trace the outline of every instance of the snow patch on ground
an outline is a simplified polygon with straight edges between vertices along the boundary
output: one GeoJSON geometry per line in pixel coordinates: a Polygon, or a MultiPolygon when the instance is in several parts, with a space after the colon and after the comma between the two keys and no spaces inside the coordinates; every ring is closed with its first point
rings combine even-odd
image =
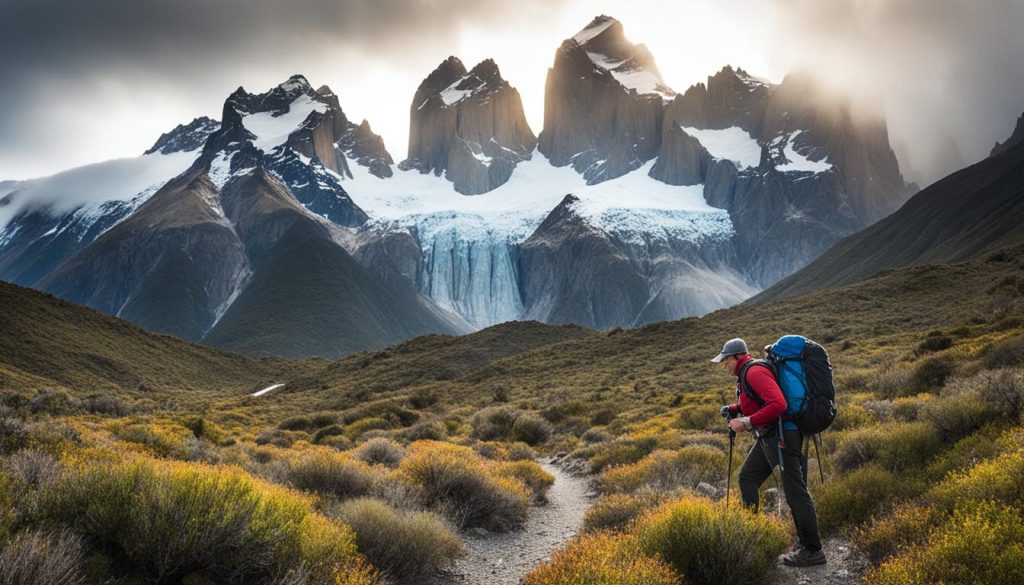
{"type": "Polygon", "coordinates": [[[284,386],[284,383],[279,383],[267,387],[263,389],[251,394],[251,396],[257,397],[265,394],[276,389],[284,386]]]}
{"type": "Polygon", "coordinates": [[[304,94],[298,97],[291,103],[287,112],[275,116],[273,112],[262,112],[245,115],[242,119],[243,126],[256,137],[253,142],[256,147],[268,153],[275,147],[287,141],[289,135],[301,125],[312,111],[324,112],[328,109],[327,105],[316,100],[304,94]]]}
{"type": "Polygon", "coordinates": [[[22,183],[11,205],[0,208],[0,226],[5,226],[12,218],[25,209],[49,207],[54,216],[66,213],[81,206],[114,200],[124,201],[132,199],[144,191],[155,190],[188,168],[197,156],[197,151],[166,154],[155,153],[132,158],[116,159],[75,168],[47,177],[22,183]]]}
{"type": "Polygon", "coordinates": [[[697,139],[713,158],[729,160],[736,164],[738,169],[755,168],[760,165],[762,147],[758,143],[746,130],[735,126],[724,129],[710,130],[691,127],[681,127],[685,132],[697,139]]]}

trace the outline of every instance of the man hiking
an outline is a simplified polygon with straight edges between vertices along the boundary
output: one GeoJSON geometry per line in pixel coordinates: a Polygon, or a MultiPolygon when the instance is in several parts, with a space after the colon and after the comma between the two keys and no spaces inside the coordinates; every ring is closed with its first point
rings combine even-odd
{"type": "Polygon", "coordinates": [[[826,560],[820,540],[814,503],[807,489],[806,474],[806,460],[803,456],[803,434],[792,421],[781,420],[788,403],[770,368],[753,362],[743,339],[732,339],[725,343],[721,353],[712,359],[738,378],[737,385],[738,403],[722,407],[722,414],[729,419],[729,427],[732,432],[753,431],[756,438],[740,470],[738,481],[744,505],[757,511],[759,503],[759,490],[764,481],[771,475],[781,452],[783,490],[795,523],[798,539],[795,550],[780,557],[785,565],[801,567],[824,564],[826,560]],[[759,400],[747,395],[743,388],[744,381],[759,400]],[[779,430],[781,426],[783,442],[779,444],[779,430]]]}

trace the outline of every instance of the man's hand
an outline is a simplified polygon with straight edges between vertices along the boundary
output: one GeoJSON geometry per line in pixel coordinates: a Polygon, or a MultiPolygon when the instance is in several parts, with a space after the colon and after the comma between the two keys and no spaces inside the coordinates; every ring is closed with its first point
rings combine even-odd
{"type": "Polygon", "coordinates": [[[728,405],[721,407],[720,414],[723,418],[730,419],[732,414],[731,410],[729,405],[728,405]]]}
{"type": "Polygon", "coordinates": [[[734,432],[741,432],[748,429],[747,428],[743,419],[744,418],[736,418],[729,420],[728,425],[730,429],[734,432]]]}

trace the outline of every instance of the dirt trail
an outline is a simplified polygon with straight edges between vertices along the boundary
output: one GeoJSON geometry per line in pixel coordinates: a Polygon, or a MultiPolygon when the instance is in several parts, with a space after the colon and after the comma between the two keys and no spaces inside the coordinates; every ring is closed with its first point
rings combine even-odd
{"type": "Polygon", "coordinates": [[[856,585],[862,583],[862,575],[868,564],[867,560],[853,548],[847,540],[840,538],[829,538],[824,543],[824,547],[828,560],[827,565],[803,568],[786,567],[779,562],[780,572],[779,578],[774,585],[856,585]]]}
{"type": "Polygon", "coordinates": [[[562,547],[579,529],[584,513],[592,504],[591,487],[587,478],[574,476],[552,464],[542,463],[544,469],[556,477],[549,491],[547,504],[531,508],[523,529],[501,534],[479,534],[473,531],[463,535],[467,555],[458,561],[450,574],[439,576],[430,581],[431,585],[451,584],[484,585],[515,585],[530,570],[542,561],[549,559],[552,552],[562,547]]]}

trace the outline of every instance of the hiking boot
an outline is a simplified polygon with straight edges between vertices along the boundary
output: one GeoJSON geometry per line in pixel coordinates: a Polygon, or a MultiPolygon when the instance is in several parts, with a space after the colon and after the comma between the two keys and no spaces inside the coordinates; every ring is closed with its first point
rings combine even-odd
{"type": "Polygon", "coordinates": [[[799,567],[804,567],[825,564],[827,560],[823,550],[813,552],[799,545],[794,551],[782,556],[782,563],[788,566],[799,567]]]}

